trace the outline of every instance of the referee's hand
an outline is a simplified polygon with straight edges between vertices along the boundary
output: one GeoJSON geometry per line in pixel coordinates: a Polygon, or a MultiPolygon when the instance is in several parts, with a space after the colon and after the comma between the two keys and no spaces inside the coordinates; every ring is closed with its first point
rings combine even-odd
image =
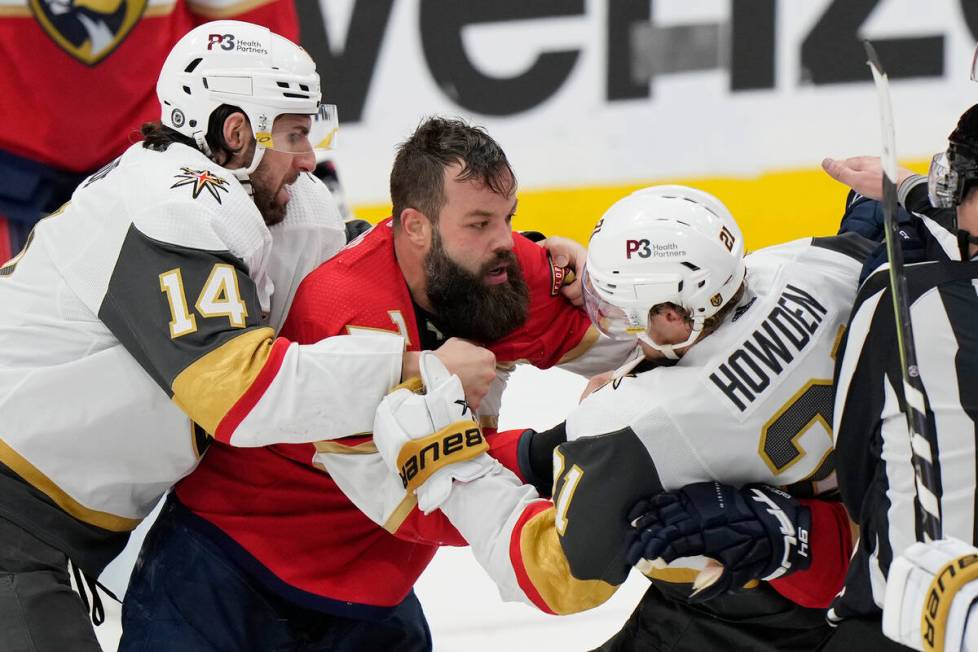
{"type": "MultiPolygon", "coordinates": [[[[880,158],[875,156],[857,156],[841,160],[826,158],[821,163],[822,167],[830,177],[846,185],[865,197],[876,200],[882,200],[883,194],[883,188],[882,184],[883,172],[880,158]]],[[[908,169],[900,167],[897,171],[897,177],[894,181],[897,186],[914,173],[908,169]]]]}

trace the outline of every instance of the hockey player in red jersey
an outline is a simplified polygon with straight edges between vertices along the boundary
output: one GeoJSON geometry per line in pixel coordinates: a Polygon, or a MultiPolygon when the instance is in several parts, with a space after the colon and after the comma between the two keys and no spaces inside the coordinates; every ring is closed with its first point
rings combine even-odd
{"type": "MultiPolygon", "coordinates": [[[[465,541],[441,514],[421,515],[434,495],[416,497],[392,480],[367,431],[362,436],[303,446],[278,446],[245,452],[215,444],[197,470],[180,485],[149,536],[125,601],[123,647],[130,628],[151,629],[171,643],[200,635],[215,647],[272,649],[304,637],[328,642],[331,650],[430,650],[432,641],[412,587],[440,545],[465,545],[465,541]],[[267,605],[258,613],[248,607],[258,601],[267,605]]],[[[460,121],[435,118],[425,121],[400,148],[390,177],[394,213],[309,276],[301,285],[282,334],[308,343],[339,333],[401,332],[410,350],[430,349],[456,335],[485,344],[496,356],[500,376],[477,408],[494,454],[515,469],[519,432],[492,434],[506,377],[518,360],[544,368],[557,364],[588,374],[616,366],[635,350],[635,344],[600,337],[583,311],[559,296],[564,270],[551,262],[546,250],[510,230],[516,207],[516,182],[504,153],[487,134],[460,121]]],[[[450,488],[451,478],[443,476],[432,484],[450,488]]]]}
{"type": "Polygon", "coordinates": [[[43,0],[9,0],[0,11],[0,60],[5,64],[0,80],[0,181],[0,265],[21,250],[30,230],[40,218],[62,206],[81,182],[130,146],[142,124],[159,118],[159,107],[155,91],[156,75],[170,49],[192,28],[217,18],[236,19],[262,25],[297,43],[299,32],[294,0],[261,0],[253,3],[224,0],[128,0],[113,2],[74,2],[43,0]],[[71,108],[71,117],[66,117],[66,106],[71,108]]]}
{"type": "MultiPolygon", "coordinates": [[[[23,252],[0,267],[0,565],[0,649],[95,651],[99,647],[81,599],[70,588],[68,560],[90,578],[97,577],[170,487],[194,468],[212,438],[235,447],[317,440],[370,430],[377,401],[417,362],[397,333],[332,338],[303,347],[275,333],[300,278],[344,245],[344,228],[326,187],[310,176],[315,160],[313,149],[332,133],[314,63],[302,48],[260,26],[236,21],[216,21],[191,31],[171,50],[158,79],[161,121],[144,126],[144,139],[79,186],[61,212],[39,223],[23,252]]],[[[494,372],[491,354],[464,342],[454,342],[482,361],[486,390],[494,372]]]]}
{"type": "Polygon", "coordinates": [[[673,363],[636,374],[617,373],[611,382],[590,394],[566,421],[566,439],[553,452],[553,503],[469,445],[472,416],[457,408],[458,384],[435,360],[422,360],[425,395],[398,388],[381,403],[374,427],[374,443],[401,482],[420,497],[433,491],[426,486],[452,470],[437,462],[434,476],[420,470],[435,451],[460,440],[464,481],[436,489],[428,508],[439,508],[466,539],[505,599],[525,602],[549,613],[572,613],[603,603],[624,580],[635,562],[651,577],[651,586],[624,629],[600,649],[609,650],[813,650],[829,634],[823,611],[842,584],[851,545],[848,522],[841,503],[793,497],[771,485],[788,485],[796,496],[820,495],[832,489],[830,413],[834,346],[852,303],[862,259],[870,250],[869,242],[856,235],[804,239],[763,249],[745,257],[741,231],[723,204],[707,193],[680,186],[658,186],[639,191],[613,205],[593,230],[584,274],[585,303],[594,322],[607,334],[640,339],[648,358],[673,363]]]}

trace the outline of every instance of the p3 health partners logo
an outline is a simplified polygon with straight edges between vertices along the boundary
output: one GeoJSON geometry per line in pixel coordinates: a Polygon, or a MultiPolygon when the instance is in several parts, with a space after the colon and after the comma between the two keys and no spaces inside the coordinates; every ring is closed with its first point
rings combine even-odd
{"type": "Polygon", "coordinates": [[[680,248],[676,242],[654,243],[645,238],[637,240],[629,239],[625,241],[626,258],[631,259],[634,255],[640,258],[646,259],[652,257],[686,257],[686,251],[680,248]]]}
{"type": "Polygon", "coordinates": [[[259,40],[249,40],[239,39],[233,34],[209,34],[208,39],[207,50],[213,50],[216,46],[223,50],[230,51],[235,50],[243,53],[252,54],[267,55],[268,53],[265,43],[259,40]]]}

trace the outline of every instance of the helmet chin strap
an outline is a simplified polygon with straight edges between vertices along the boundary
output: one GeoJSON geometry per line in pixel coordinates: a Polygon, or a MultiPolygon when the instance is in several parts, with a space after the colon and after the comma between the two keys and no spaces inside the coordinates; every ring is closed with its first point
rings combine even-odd
{"type": "Polygon", "coordinates": [[[252,173],[256,170],[262,159],[266,148],[258,145],[256,140],[256,144],[251,163],[247,167],[237,168],[232,171],[233,175],[238,179],[250,196],[253,196],[254,192],[250,177],[252,173]]]}
{"type": "Polygon", "coordinates": [[[978,237],[963,229],[958,229],[957,234],[957,238],[961,259],[965,261],[969,260],[969,244],[978,245],[978,237]]]}
{"type": "MultiPolygon", "coordinates": [[[[250,197],[253,196],[253,188],[251,183],[250,176],[255,170],[261,162],[265,148],[257,145],[257,139],[256,142],[255,150],[250,163],[247,167],[238,168],[231,170],[232,174],[236,177],[248,193],[250,197]]],[[[206,140],[205,134],[199,131],[194,133],[193,138],[198,148],[202,153],[213,161],[214,155],[206,140]]]]}
{"type": "Polygon", "coordinates": [[[199,131],[193,133],[193,138],[198,148],[203,154],[209,158],[213,158],[213,153],[208,144],[204,133],[199,131]]]}
{"type": "Polygon", "coordinates": [[[638,338],[643,342],[652,348],[662,353],[668,359],[673,360],[677,360],[681,357],[676,351],[676,349],[690,346],[696,342],[702,333],[704,318],[701,317],[694,318],[692,329],[686,340],[680,343],[670,344],[659,344],[653,341],[646,331],[639,333],[638,338]]]}

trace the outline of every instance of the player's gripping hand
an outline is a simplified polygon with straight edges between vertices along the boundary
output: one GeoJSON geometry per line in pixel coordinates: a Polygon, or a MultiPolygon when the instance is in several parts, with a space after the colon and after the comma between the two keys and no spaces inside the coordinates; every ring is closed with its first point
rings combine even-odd
{"type": "Polygon", "coordinates": [[[636,504],[628,516],[638,532],[628,551],[628,561],[642,570],[666,564],[682,557],[704,556],[722,564],[722,572],[715,566],[709,567],[696,578],[690,600],[694,602],[704,601],[743,586],[752,580],[777,578],[791,572],[807,568],[810,562],[808,541],[811,521],[810,511],[785,493],[765,485],[749,485],[739,489],[717,482],[705,482],[688,485],[681,490],[661,493],[636,504]]]}
{"type": "Polygon", "coordinates": [[[565,269],[565,274],[562,284],[561,293],[573,306],[583,306],[583,289],[581,282],[583,275],[583,268],[587,255],[587,251],[582,245],[571,239],[557,236],[551,236],[537,243],[547,249],[555,266],[565,269]]]}
{"type": "Polygon", "coordinates": [[[978,650],[978,621],[968,626],[968,617],[978,594],[978,549],[955,539],[942,539],[927,543],[915,542],[891,563],[887,579],[883,615],[883,633],[894,641],[918,650],[978,650]]]}
{"type": "Polygon", "coordinates": [[[399,475],[406,490],[417,495],[419,508],[426,514],[438,508],[450,494],[453,480],[471,481],[492,469],[495,463],[486,453],[488,446],[465,398],[459,377],[451,374],[437,356],[424,351],[419,358],[420,379],[403,383],[383,399],[375,415],[373,438],[378,450],[389,468],[399,475]]]}
{"type": "Polygon", "coordinates": [[[462,339],[453,337],[449,339],[434,351],[434,355],[440,360],[451,373],[457,375],[460,380],[465,392],[465,399],[474,411],[478,410],[481,401],[489,391],[496,376],[496,361],[495,356],[490,350],[462,339]]]}

